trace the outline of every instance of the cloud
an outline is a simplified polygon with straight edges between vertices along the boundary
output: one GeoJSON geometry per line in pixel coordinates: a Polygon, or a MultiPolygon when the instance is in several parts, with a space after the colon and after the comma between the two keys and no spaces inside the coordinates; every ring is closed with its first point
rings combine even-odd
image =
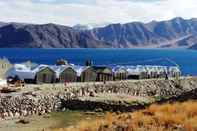
{"type": "Polygon", "coordinates": [[[46,23],[54,23],[66,25],[84,24],[92,23],[96,24],[111,23],[124,23],[134,21],[138,21],[147,22],[153,20],[159,20],[170,19],[174,17],[180,16],[186,18],[197,17],[197,1],[195,0],[135,0],[0,0],[0,7],[1,8],[0,15],[0,21],[13,22],[37,23],[41,24],[46,23]]]}

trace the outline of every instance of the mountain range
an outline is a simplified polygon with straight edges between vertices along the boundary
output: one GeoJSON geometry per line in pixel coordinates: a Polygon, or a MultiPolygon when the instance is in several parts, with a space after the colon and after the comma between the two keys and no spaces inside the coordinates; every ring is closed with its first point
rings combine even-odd
{"type": "Polygon", "coordinates": [[[21,48],[182,48],[197,49],[197,19],[185,19],[178,17],[173,19],[165,21],[154,21],[147,23],[138,22],[134,22],[123,24],[110,24],[106,26],[102,27],[94,28],[86,28],[86,26],[82,26],[78,25],[74,27],[71,27],[49,23],[40,25],[36,24],[10,23],[0,22],[0,48],[12,48],[16,47],[21,48]]]}

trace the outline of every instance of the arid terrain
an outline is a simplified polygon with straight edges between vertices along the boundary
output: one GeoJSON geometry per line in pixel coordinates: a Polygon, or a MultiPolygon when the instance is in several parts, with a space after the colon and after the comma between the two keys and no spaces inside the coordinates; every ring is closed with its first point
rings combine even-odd
{"type": "Polygon", "coordinates": [[[188,102],[176,103],[169,103],[162,105],[152,104],[149,108],[131,113],[115,114],[117,113],[108,113],[104,119],[97,119],[93,121],[83,121],[79,123],[76,127],[71,127],[64,129],[57,129],[53,131],[196,131],[197,129],[197,101],[186,101],[188,102]]]}
{"type": "Polygon", "coordinates": [[[6,94],[1,92],[0,99],[0,131],[11,131],[16,129],[21,131],[32,130],[53,130],[61,128],[60,130],[79,131],[129,131],[134,129],[145,130],[151,129],[152,130],[177,130],[196,129],[195,123],[197,111],[197,102],[193,101],[185,102],[189,100],[196,100],[197,96],[197,78],[193,77],[189,77],[185,78],[164,80],[166,79],[134,80],[118,81],[91,83],[71,83],[66,86],[60,84],[25,85],[25,88],[17,92],[15,92],[6,94]],[[97,118],[97,112],[99,112],[103,115],[107,112],[113,112],[111,113],[107,113],[105,119],[97,118]],[[25,119],[27,120],[28,124],[17,124],[17,121],[25,119]],[[180,103],[172,104],[167,104],[169,102],[179,102],[180,103]],[[71,112],[71,114],[67,113],[70,111],[77,111],[76,114],[71,112]],[[166,104],[161,106],[161,104],[166,104]]]}

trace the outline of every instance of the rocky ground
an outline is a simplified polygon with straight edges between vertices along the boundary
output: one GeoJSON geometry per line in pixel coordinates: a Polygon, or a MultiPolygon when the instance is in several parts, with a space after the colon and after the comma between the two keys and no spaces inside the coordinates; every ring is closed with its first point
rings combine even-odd
{"type": "Polygon", "coordinates": [[[113,108],[122,108],[119,106],[132,108],[132,105],[136,106],[136,101],[138,101],[137,104],[151,103],[155,100],[152,99],[161,99],[165,98],[178,96],[184,92],[188,92],[192,90],[197,88],[197,78],[183,78],[179,80],[174,79],[168,80],[161,79],[147,80],[131,81],[133,80],[102,83],[69,83],[66,87],[62,84],[54,84],[32,85],[26,85],[25,88],[18,92],[7,94],[0,94],[0,116],[1,120],[8,119],[18,118],[22,116],[37,115],[41,115],[55,111],[63,110],[71,105],[73,109],[80,109],[84,104],[90,106],[84,106],[86,110],[90,109],[95,109],[100,107],[104,107],[109,106],[104,110],[111,110],[113,108]],[[78,105],[82,102],[82,106],[78,105]]]}
{"type": "Polygon", "coordinates": [[[0,122],[0,131],[52,131],[57,128],[62,128],[75,125],[80,121],[83,120],[93,120],[97,118],[103,118],[105,114],[101,113],[86,112],[78,111],[66,111],[64,112],[54,112],[41,116],[33,115],[25,118],[15,119],[4,120],[3,122],[0,122]],[[20,123],[21,120],[25,120],[30,122],[25,124],[24,123],[20,123]]]}

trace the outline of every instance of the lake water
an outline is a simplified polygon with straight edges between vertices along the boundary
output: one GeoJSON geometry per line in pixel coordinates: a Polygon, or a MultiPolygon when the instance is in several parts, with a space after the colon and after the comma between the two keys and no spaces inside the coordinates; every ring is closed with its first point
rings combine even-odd
{"type": "Polygon", "coordinates": [[[107,65],[111,66],[118,65],[164,65],[169,66],[178,64],[181,68],[182,71],[184,75],[197,75],[197,51],[193,50],[179,49],[22,49],[14,48],[6,49],[8,48],[2,49],[1,47],[0,52],[0,57],[7,57],[11,62],[16,63],[24,62],[25,61],[30,60],[37,63],[46,64],[55,64],[56,60],[62,58],[66,59],[71,63],[78,65],[84,65],[84,61],[88,59],[91,59],[95,65],[107,65]]]}

